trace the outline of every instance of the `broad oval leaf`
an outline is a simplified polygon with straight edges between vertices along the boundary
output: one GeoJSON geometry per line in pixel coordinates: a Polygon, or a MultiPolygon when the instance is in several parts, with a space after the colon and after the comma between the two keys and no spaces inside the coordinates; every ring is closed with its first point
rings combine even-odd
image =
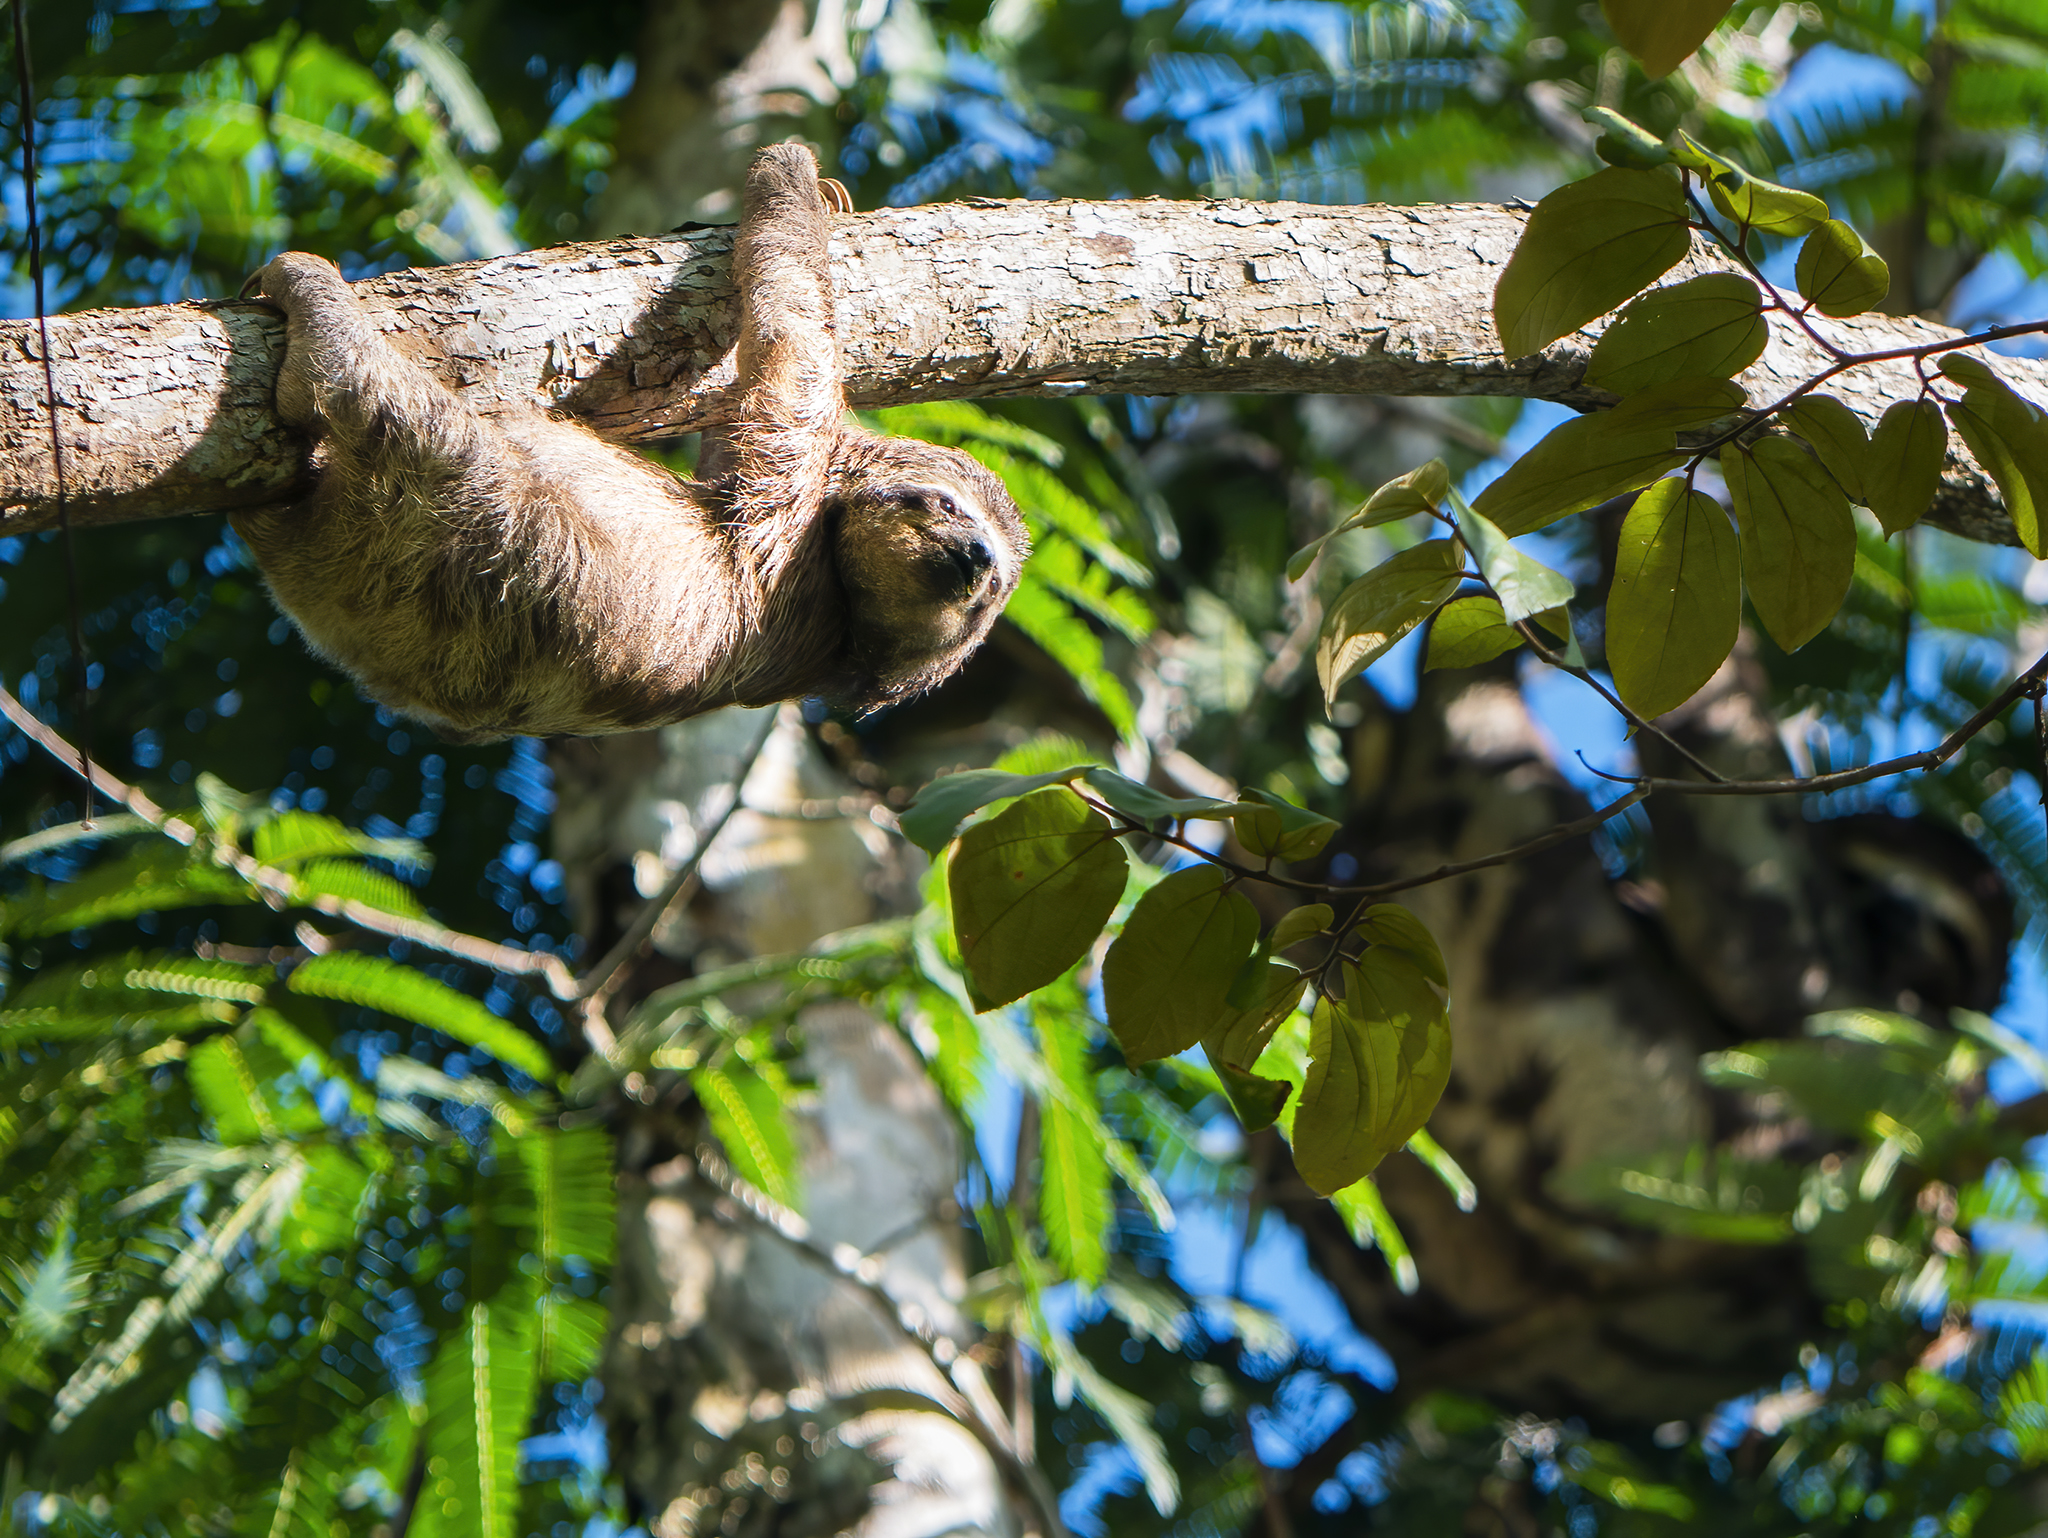
{"type": "Polygon", "coordinates": [[[1650,292],[1631,302],[1601,335],[1588,362],[1584,382],[1625,396],[1659,383],[1695,376],[1732,378],[1758,359],[1768,341],[1769,328],[1761,313],[1761,294],[1751,279],[1735,273],[1712,273],[1650,292]]]}
{"type": "Polygon", "coordinates": [[[1216,820],[1230,816],[1236,810],[1236,803],[1205,797],[1173,797],[1108,769],[1098,767],[1089,769],[1081,777],[1086,786],[1117,811],[1142,822],[1154,823],[1194,818],[1216,820]]]}
{"type": "Polygon", "coordinates": [[[1969,388],[1981,386],[1994,387],[2005,386],[2005,381],[1983,360],[1966,353],[1957,352],[1943,355],[1938,368],[1944,376],[1969,388]]]}
{"type": "Polygon", "coordinates": [[[1504,622],[1511,625],[1532,616],[1561,608],[1576,595],[1570,580],[1517,549],[1500,529],[1454,494],[1459,530],[1502,606],[1504,622]]]}
{"type": "Polygon", "coordinates": [[[1607,613],[1607,654],[1621,698],[1642,717],[1649,720],[1683,703],[1709,679],[1731,651],[1739,626],[1740,578],[1737,536],[1720,504],[1674,477],[1660,482],[1639,496],[1623,523],[1607,613]]]}
{"type": "Polygon", "coordinates": [[[1970,450],[1998,486],[2004,506],[2025,548],[2039,560],[2048,548],[2043,526],[2048,524],[2048,427],[2044,427],[2041,410],[1999,383],[1992,386],[1974,386],[1948,408],[1949,420],[1970,450]]]}
{"type": "Polygon", "coordinates": [[[1683,258],[1690,245],[1681,181],[1670,169],[1639,170],[1608,168],[1550,193],[1535,207],[1495,291],[1494,316],[1504,355],[1512,359],[1532,354],[1637,294],[1683,258]]]}
{"type": "Polygon", "coordinates": [[[1346,588],[1332,604],[1324,622],[1317,649],[1317,668],[1327,702],[1333,702],[1338,690],[1434,612],[1454,593],[1462,577],[1462,566],[1450,539],[1429,540],[1393,556],[1346,588]]]}
{"type": "Polygon", "coordinates": [[[1337,532],[1377,525],[1439,508],[1451,489],[1448,468],[1442,459],[1434,458],[1377,488],[1357,512],[1340,524],[1337,532]]]}
{"type": "Polygon", "coordinates": [[[1845,495],[1821,465],[1784,437],[1766,436],[1748,450],[1734,444],[1723,450],[1721,462],[1741,532],[1743,573],[1752,602],[1769,635],[1787,652],[1796,650],[1826,627],[1846,597],[1853,573],[1856,543],[1854,521],[1845,495]]]}
{"type": "Polygon", "coordinates": [[[1131,1064],[1138,1064],[1182,1052],[1210,1032],[1227,1009],[1225,996],[1259,936],[1259,914],[1221,868],[1204,863],[1165,876],[1139,900],[1103,960],[1101,976],[1108,1027],[1131,1064]]]}
{"type": "Polygon", "coordinates": [[[1511,538],[1528,533],[1629,491],[1640,489],[1685,460],[1676,447],[1677,432],[1710,423],[1738,409],[1747,397],[1739,385],[1721,378],[1688,378],[1649,387],[1605,413],[1596,413],[1560,424],[1473,499],[1473,507],[1511,538]]]}
{"type": "Polygon", "coordinates": [[[1801,236],[1811,231],[1830,218],[1827,203],[1813,194],[1786,187],[1757,176],[1723,161],[1721,167],[1707,176],[1707,190],[1712,201],[1723,214],[1749,229],[1785,236],[1801,236]]]}
{"type": "Polygon", "coordinates": [[[945,775],[925,785],[902,814],[898,823],[905,837],[935,855],[949,843],[968,816],[997,801],[1022,796],[1045,787],[1073,781],[1089,767],[1084,763],[1030,776],[994,769],[969,770],[945,775]]]}
{"type": "Polygon", "coordinates": [[[1290,1084],[1254,1074],[1255,1067],[1277,1028],[1298,1006],[1307,985],[1307,976],[1291,966],[1267,962],[1255,986],[1252,1005],[1229,1013],[1203,1038],[1203,1050],[1222,1082],[1246,1131],[1259,1131],[1274,1124],[1292,1089],[1290,1084]]]}
{"type": "Polygon", "coordinates": [[[2048,548],[2048,415],[2034,402],[2017,392],[1983,360],[1961,353],[1951,353],[1942,359],[1942,373],[1968,386],[1963,401],[1950,408],[1950,418],[1969,447],[2000,487],[2001,497],[2023,545],[2039,560],[2048,548]]]}
{"type": "Polygon", "coordinates": [[[1882,302],[1889,290],[1889,273],[1883,260],[1867,248],[1859,234],[1847,224],[1830,218],[1813,230],[1803,241],[1794,270],[1798,292],[1823,313],[1837,318],[1864,314],[1882,302]]]}
{"type": "Polygon", "coordinates": [[[1640,62],[1647,76],[1658,78],[1670,73],[1700,46],[1731,8],[1734,0],[1601,0],[1601,7],[1620,45],[1640,62]]]}
{"type": "Polygon", "coordinates": [[[1034,790],[1000,814],[965,831],[949,862],[948,883],[956,939],[976,1005],[983,1010],[1010,1002],[1058,977],[1083,956],[1106,924],[1124,888],[1127,860],[1106,819],[1064,785],[1034,790]]]}
{"type": "Polygon", "coordinates": [[[1779,414],[1779,420],[1806,441],[1852,502],[1864,502],[1864,477],[1869,454],[1869,433],[1859,416],[1839,399],[1825,394],[1809,394],[1779,414]]]}
{"type": "Polygon", "coordinates": [[[1432,459],[1377,488],[1364,503],[1326,535],[1295,552],[1285,567],[1288,581],[1299,581],[1329,539],[1351,530],[1375,527],[1438,509],[1450,490],[1448,467],[1441,459],[1432,459]]]}
{"type": "Polygon", "coordinates": [[[1451,1062],[1451,1036],[1444,1002],[1412,958],[1399,950],[1377,945],[1356,965],[1344,966],[1346,993],[1341,1002],[1323,998],[1311,1020],[1309,1066],[1292,1126],[1294,1160],[1305,1182],[1325,1196],[1360,1180],[1423,1126],[1447,1084],[1451,1062]]]}
{"type": "Polygon", "coordinates": [[[1897,401],[1885,410],[1872,437],[1864,478],[1865,504],[1877,516],[1888,536],[1912,527],[1928,511],[1939,488],[1948,439],[1940,408],[1930,398],[1911,402],[1897,401]]]}
{"type": "Polygon", "coordinates": [[[1334,909],[1326,903],[1314,903],[1295,908],[1276,922],[1267,939],[1268,950],[1274,952],[1283,952],[1298,943],[1324,931],[1334,918],[1334,909]]]}
{"type": "Polygon", "coordinates": [[[1334,821],[1257,788],[1246,788],[1233,816],[1236,836],[1248,851],[1258,856],[1290,860],[1308,859],[1319,853],[1340,825],[1334,821]]]}
{"type": "Polygon", "coordinates": [[[1441,609],[1432,622],[1424,671],[1446,668],[1460,668],[1479,665],[1524,644],[1523,636],[1507,624],[1500,602],[1493,597],[1483,595],[1457,599],[1441,609]]]}
{"type": "Polygon", "coordinates": [[[1397,903],[1386,902],[1372,905],[1362,915],[1357,927],[1359,935],[1373,945],[1388,946],[1407,955],[1431,981],[1442,987],[1448,987],[1448,973],[1440,948],[1425,924],[1409,909],[1397,903]]]}

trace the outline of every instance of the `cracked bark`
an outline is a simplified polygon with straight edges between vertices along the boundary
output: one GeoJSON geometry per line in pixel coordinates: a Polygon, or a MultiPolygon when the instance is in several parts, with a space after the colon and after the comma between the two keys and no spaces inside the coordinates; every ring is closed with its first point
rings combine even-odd
{"type": "MultiPolygon", "coordinates": [[[[977,201],[849,216],[833,232],[838,330],[852,404],[863,408],[950,398],[1107,393],[1275,392],[1543,398],[1590,410],[1612,399],[1580,383],[1589,339],[1578,334],[1529,359],[1501,358],[1490,321],[1491,290],[1525,216],[1491,205],[1360,207],[1243,203],[977,201]]],[[[366,280],[358,291],[396,343],[485,410],[540,408],[581,417],[602,435],[629,443],[661,439],[728,419],[734,406],[728,230],[713,229],[561,247],[366,280]]],[[[303,472],[304,443],[277,423],[270,404],[283,327],[263,306],[228,302],[80,313],[50,320],[71,515],[80,526],[257,505],[292,496],[303,472]]],[[[42,373],[32,322],[0,323],[0,536],[32,532],[56,519],[42,373]]],[[[2012,543],[2012,528],[1983,472],[1954,443],[1933,521],[1975,539],[2012,543]]],[[[1782,325],[1744,383],[1761,403],[1818,370],[1825,356],[1794,328],[1782,325]]],[[[1873,316],[1818,325],[1856,351],[1935,342],[1956,334],[1915,319],[1873,316]]],[[[1867,419],[1919,389],[1910,361],[1862,369],[1830,386],[1867,419]]],[[[2048,399],[2048,364],[2002,359],[1999,366],[2021,389],[2048,399]]],[[[1701,252],[1670,276],[1714,264],[1701,252]]]]}

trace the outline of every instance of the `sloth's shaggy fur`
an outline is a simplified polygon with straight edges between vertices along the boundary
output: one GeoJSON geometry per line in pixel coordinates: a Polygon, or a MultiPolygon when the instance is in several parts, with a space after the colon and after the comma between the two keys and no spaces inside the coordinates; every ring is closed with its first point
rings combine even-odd
{"type": "Polygon", "coordinates": [[[846,422],[826,261],[828,199],[843,212],[846,197],[800,145],[764,149],[748,174],[733,264],[744,316],[736,363],[744,394],[738,423],[704,439],[704,478],[686,482],[577,426],[533,413],[482,417],[383,339],[330,263],[299,252],[277,256],[255,278],[289,323],[277,394],[279,415],[317,440],[317,484],[303,504],[235,515],[277,600],[315,650],[352,674],[374,698],[459,741],[516,734],[593,734],[656,726],[721,706],[818,695],[851,707],[875,707],[922,692],[952,673],[982,640],[1017,581],[1029,538],[1001,482],[960,451],[872,434],[846,422]]]}

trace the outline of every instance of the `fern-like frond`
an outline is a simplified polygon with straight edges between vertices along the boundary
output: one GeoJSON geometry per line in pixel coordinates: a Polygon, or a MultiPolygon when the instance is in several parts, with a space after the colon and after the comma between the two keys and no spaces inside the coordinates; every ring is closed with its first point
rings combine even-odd
{"type": "Polygon", "coordinates": [[[536,1343],[538,1297],[530,1279],[522,1278],[488,1300],[472,1302],[443,1341],[425,1375],[428,1417],[426,1437],[427,1475],[412,1529],[423,1538],[518,1538],[514,1522],[518,1498],[517,1475],[519,1446],[532,1419],[539,1382],[536,1343]]]}
{"type": "Polygon", "coordinates": [[[428,1026],[544,1082],[554,1078],[554,1068],[541,1044],[468,996],[421,973],[385,959],[354,952],[335,951],[306,961],[293,970],[286,985],[294,992],[369,1007],[428,1026]]]}

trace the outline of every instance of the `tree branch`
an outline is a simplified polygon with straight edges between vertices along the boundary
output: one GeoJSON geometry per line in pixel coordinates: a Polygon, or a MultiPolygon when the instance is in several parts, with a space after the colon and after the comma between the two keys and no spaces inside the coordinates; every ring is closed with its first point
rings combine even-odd
{"type": "MultiPolygon", "coordinates": [[[[1497,395],[1549,399],[1590,410],[1613,399],[1580,383],[1589,341],[1577,335],[1532,358],[1503,360],[1491,324],[1491,291],[1527,216],[1500,206],[1355,207],[1229,202],[974,202],[853,215],[835,222],[833,248],[838,330],[852,402],[861,408],[951,398],[1088,393],[1335,392],[1409,396],[1497,395]]],[[[562,247],[366,280],[357,290],[397,344],[486,410],[523,403],[580,416],[607,438],[647,442],[730,419],[735,312],[727,272],[731,232],[717,229],[562,247]]],[[[49,322],[71,517],[80,526],[270,503],[291,496],[303,476],[304,443],[276,422],[270,400],[283,337],[280,319],[259,305],[222,302],[64,315],[49,322]]],[[[0,322],[0,537],[45,528],[56,519],[40,345],[32,322],[0,322]]],[[[2012,528],[1983,472],[1954,443],[1934,521],[1976,539],[2011,543],[2012,528]]],[[[1779,324],[1765,357],[1743,377],[1753,400],[1777,400],[1834,361],[1810,338],[1779,324]]],[[[1958,334],[1908,317],[1810,320],[1842,350],[1864,354],[1952,341],[1958,334]]],[[[1897,358],[1846,374],[1830,386],[1867,420],[1919,388],[1911,361],[1897,358]]],[[[2001,359],[2016,386],[2048,401],[2048,365],[2001,359]]],[[[1703,244],[1670,278],[1726,264],[1703,244]]]]}

